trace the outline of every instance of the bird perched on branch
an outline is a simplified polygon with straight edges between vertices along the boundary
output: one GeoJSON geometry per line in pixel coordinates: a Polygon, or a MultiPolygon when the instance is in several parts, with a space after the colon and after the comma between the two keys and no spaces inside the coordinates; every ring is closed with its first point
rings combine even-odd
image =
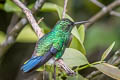
{"type": "Polygon", "coordinates": [[[70,20],[66,18],[63,19],[59,20],[51,31],[50,33],[49,31],[49,33],[45,35],[41,38],[39,40],[36,44],[36,46],[34,52],[32,56],[21,68],[21,70],[25,71],[23,72],[28,72],[32,70],[36,69],[43,65],[49,60],[53,57],[55,57],[57,59],[61,58],[69,41],[69,40],[71,33],[71,32],[73,28],[76,24],[81,24],[86,23],[89,21],[73,22],[70,20]]]}

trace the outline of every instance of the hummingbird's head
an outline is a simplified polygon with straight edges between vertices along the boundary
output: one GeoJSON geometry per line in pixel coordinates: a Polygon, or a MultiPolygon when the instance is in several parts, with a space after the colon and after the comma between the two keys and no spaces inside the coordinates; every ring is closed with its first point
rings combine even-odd
{"type": "Polygon", "coordinates": [[[55,28],[57,29],[65,31],[69,31],[72,30],[72,29],[75,25],[80,24],[87,23],[88,21],[75,22],[74,22],[67,18],[65,18],[60,20],[56,23],[55,28]]]}

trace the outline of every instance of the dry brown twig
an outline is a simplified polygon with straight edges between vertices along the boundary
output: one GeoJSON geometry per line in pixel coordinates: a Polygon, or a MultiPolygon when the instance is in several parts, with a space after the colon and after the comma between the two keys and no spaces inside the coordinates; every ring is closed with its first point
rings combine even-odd
{"type": "Polygon", "coordinates": [[[18,0],[13,0],[13,2],[17,4],[22,10],[26,16],[28,20],[35,32],[38,37],[39,38],[40,38],[44,35],[42,31],[42,29],[40,29],[39,25],[37,23],[33,15],[32,14],[32,13],[23,3],[18,0]]]}
{"type": "MultiPolygon", "coordinates": [[[[0,46],[0,58],[2,58],[2,57],[10,47],[14,44],[19,33],[22,29],[27,23],[27,19],[26,18],[22,18],[13,28],[7,35],[6,39],[5,40],[0,46]]],[[[34,7],[33,6],[32,10],[33,15],[36,11],[37,13],[37,10],[41,8],[45,1],[46,0],[36,0],[34,7]]]]}
{"type": "MultiPolygon", "coordinates": [[[[120,13],[114,11],[112,9],[117,8],[118,6],[120,6],[120,0],[116,0],[109,5],[107,6],[104,6],[102,3],[98,2],[97,0],[91,0],[92,2],[95,3],[97,6],[101,7],[103,9],[97,13],[96,15],[95,15],[88,20],[88,21],[90,21],[90,23],[87,23],[85,25],[86,28],[89,28],[93,24],[104,16],[108,13],[110,13],[111,15],[114,15],[114,16],[120,16],[120,13]]],[[[92,73],[87,76],[88,79],[90,79],[102,73],[100,71],[94,71],[92,73]]],[[[117,65],[120,65],[120,59],[117,60],[117,63],[113,63],[113,65],[117,66],[117,65]],[[119,61],[118,60],[119,60],[119,61]]]]}
{"type": "Polygon", "coordinates": [[[66,11],[68,0],[64,0],[64,10],[63,8],[62,18],[65,18],[66,11]]]}
{"type": "MultiPolygon", "coordinates": [[[[98,6],[98,7],[102,8],[106,8],[106,6],[98,1],[99,0],[89,0],[92,2],[98,6]]],[[[111,15],[120,17],[120,13],[112,10],[109,12],[110,14],[111,15]]]]}
{"type": "Polygon", "coordinates": [[[103,10],[100,11],[95,15],[88,20],[89,21],[91,22],[89,23],[85,23],[85,27],[87,28],[91,26],[93,24],[104,16],[108,13],[112,11],[110,10],[117,8],[119,5],[120,7],[120,0],[116,0],[107,6],[101,9],[103,10]]]}
{"type": "Polygon", "coordinates": [[[41,24],[39,23],[45,18],[43,17],[39,19],[37,23],[37,24],[41,24]]]}
{"type": "MultiPolygon", "coordinates": [[[[119,50],[117,51],[116,51],[114,55],[107,61],[108,63],[113,65],[116,66],[120,66],[120,50],[119,50]]],[[[88,79],[92,79],[98,75],[101,75],[103,73],[101,72],[97,70],[98,71],[94,71],[89,74],[86,78],[88,79]]],[[[102,77],[103,77],[103,76],[102,75],[102,77]]]]}
{"type": "Polygon", "coordinates": [[[12,16],[10,23],[7,30],[7,34],[9,34],[9,33],[17,22],[18,22],[19,18],[19,16],[18,15],[14,13],[12,16]]]}

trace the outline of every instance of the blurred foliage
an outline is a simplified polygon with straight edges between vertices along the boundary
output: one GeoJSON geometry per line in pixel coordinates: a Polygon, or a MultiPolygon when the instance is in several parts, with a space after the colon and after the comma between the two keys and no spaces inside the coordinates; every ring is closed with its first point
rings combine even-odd
{"type": "MultiPolygon", "coordinates": [[[[57,80],[61,80],[64,78],[67,80],[87,80],[86,78],[81,75],[83,74],[79,74],[78,71],[85,69],[89,67],[93,67],[97,69],[107,75],[115,79],[120,79],[118,73],[120,73],[120,70],[116,67],[107,63],[104,63],[104,61],[108,56],[114,46],[115,42],[117,44],[113,50],[119,49],[120,45],[120,38],[119,36],[120,32],[119,21],[120,19],[119,18],[107,17],[110,15],[106,16],[105,16],[103,20],[96,24],[92,26],[92,27],[85,31],[85,29],[84,25],[80,25],[78,28],[76,27],[73,28],[72,32],[73,36],[72,41],[70,45],[70,48],[67,48],[65,51],[65,55],[64,53],[63,58],[65,62],[68,66],[72,68],[77,67],[73,70],[77,71],[75,76],[69,76],[64,73],[66,72],[61,72],[57,66],[57,70],[56,74],[57,76],[57,80]],[[98,62],[89,63],[88,59],[87,59],[86,55],[94,53],[94,52],[98,46],[99,47],[103,49],[107,47],[108,47],[102,55],[101,60],[97,61],[98,62]],[[116,23],[118,20],[118,23],[114,24],[113,19],[116,23]],[[109,47],[107,46],[110,44],[111,44],[109,47]],[[105,23],[107,22],[108,24],[105,23]],[[85,34],[86,32],[86,36],[85,34]]],[[[47,33],[51,30],[58,18],[61,19],[61,17],[63,9],[63,0],[48,0],[39,11],[39,12],[35,14],[36,19],[38,20],[42,17],[44,17],[47,13],[48,15],[47,16],[48,19],[43,20],[39,25],[45,33],[47,33]],[[58,15],[56,19],[56,17],[54,14],[58,15]],[[51,28],[49,24],[53,24],[52,25],[51,28]],[[49,17],[48,16],[52,16],[52,18],[49,17]],[[50,13],[52,13],[53,14],[48,14],[50,13]],[[52,23],[51,22],[51,21],[53,19],[52,23]]],[[[99,11],[101,9],[92,3],[88,0],[69,0],[67,10],[68,10],[66,16],[64,17],[68,18],[73,21],[80,20],[88,19],[90,17],[89,16],[93,15],[99,11]],[[84,6],[84,10],[83,8],[84,6]]],[[[33,30],[29,24],[27,24],[20,33],[18,37],[17,38],[16,42],[21,43],[35,43],[38,39],[36,35],[33,30]]],[[[0,4],[0,8],[1,12],[6,12],[4,13],[11,14],[16,13],[19,17],[23,17],[24,15],[19,7],[17,7],[11,0],[7,0],[4,2],[3,0],[0,4]]],[[[45,66],[45,70],[49,72],[49,78],[52,80],[53,66],[48,64],[45,66]]],[[[2,43],[5,39],[7,34],[5,34],[5,32],[1,30],[0,31],[0,43],[2,43]]],[[[28,4],[28,8],[32,8],[34,4],[35,0],[30,0],[28,4]]],[[[106,5],[107,5],[113,1],[114,0],[103,1],[105,0],[101,0],[99,1],[106,5]]],[[[44,69],[44,67],[40,67],[37,71],[43,71],[44,69]]],[[[0,17],[0,22],[4,21],[1,18],[0,17]]],[[[8,20],[9,19],[12,18],[7,16],[8,20]]],[[[4,28],[7,30],[7,28],[5,27],[1,27],[4,28]]],[[[0,23],[0,27],[1,25],[3,23],[0,23]]]]}
{"type": "Polygon", "coordinates": [[[8,12],[18,12],[22,10],[15,4],[11,1],[10,0],[6,0],[6,2],[4,6],[4,10],[8,12]]]}
{"type": "Polygon", "coordinates": [[[98,64],[93,66],[98,69],[98,70],[111,77],[117,80],[119,80],[120,78],[120,74],[119,76],[120,72],[120,69],[119,68],[106,63],[101,63],[103,64],[98,64]]]}
{"type": "Polygon", "coordinates": [[[101,61],[103,61],[108,55],[111,51],[115,44],[115,42],[114,42],[109,46],[108,50],[107,48],[106,50],[103,54],[101,58],[101,61]]]}
{"type": "Polygon", "coordinates": [[[100,46],[98,47],[102,47],[104,45],[105,48],[107,44],[108,45],[114,41],[116,42],[116,47],[114,48],[118,48],[120,45],[119,41],[120,41],[118,33],[119,34],[120,34],[119,32],[117,33],[116,34],[116,30],[120,28],[115,27],[117,28],[111,27],[109,25],[109,28],[104,25],[98,24],[96,24],[96,25],[87,30],[86,33],[85,47],[86,47],[88,53],[91,53],[91,50],[95,49],[93,48],[100,46]]]}
{"type": "Polygon", "coordinates": [[[28,43],[32,42],[36,42],[38,39],[36,35],[33,30],[32,30],[30,25],[26,25],[22,31],[20,32],[19,36],[18,36],[16,41],[19,42],[28,42],[28,43]]]}
{"type": "Polygon", "coordinates": [[[71,67],[75,66],[79,66],[87,64],[89,64],[89,62],[88,62],[86,57],[79,51],[75,49],[69,48],[67,48],[64,53],[63,57],[62,57],[64,61],[67,65],[71,67]]]}
{"type": "Polygon", "coordinates": [[[0,44],[4,42],[2,41],[4,41],[6,37],[4,32],[0,31],[0,44]]]}

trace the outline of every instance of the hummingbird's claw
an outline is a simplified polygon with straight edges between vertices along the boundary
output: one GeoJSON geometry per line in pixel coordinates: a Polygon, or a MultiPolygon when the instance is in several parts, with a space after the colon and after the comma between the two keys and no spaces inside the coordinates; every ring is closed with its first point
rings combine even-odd
{"type": "Polygon", "coordinates": [[[72,76],[73,76],[77,74],[65,64],[62,58],[61,58],[57,60],[56,61],[56,62],[59,66],[61,68],[65,71],[67,75],[72,76]]]}

